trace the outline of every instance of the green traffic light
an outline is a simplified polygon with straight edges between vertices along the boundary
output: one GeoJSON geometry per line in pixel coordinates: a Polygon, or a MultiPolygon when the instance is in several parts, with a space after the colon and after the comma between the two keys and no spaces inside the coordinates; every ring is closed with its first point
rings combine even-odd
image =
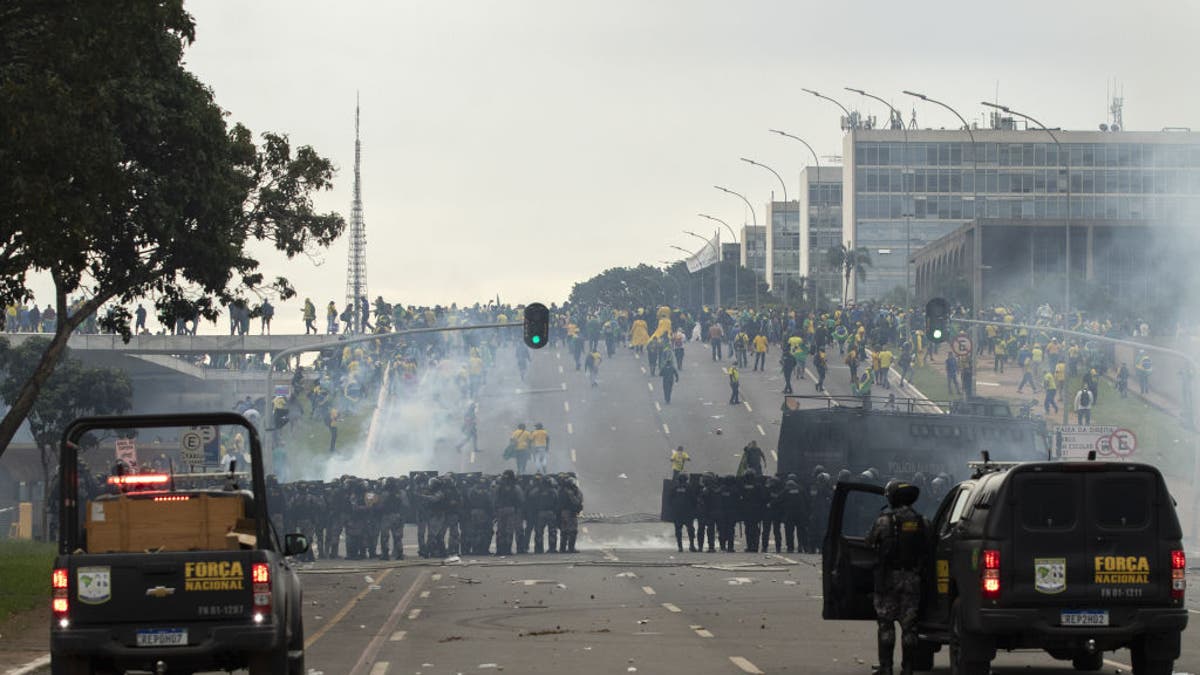
{"type": "Polygon", "coordinates": [[[535,344],[540,344],[541,340],[540,336],[536,335],[532,336],[531,341],[535,344]]]}
{"type": "Polygon", "coordinates": [[[943,337],[942,331],[941,329],[934,329],[932,336],[935,340],[939,340],[943,337]]]}

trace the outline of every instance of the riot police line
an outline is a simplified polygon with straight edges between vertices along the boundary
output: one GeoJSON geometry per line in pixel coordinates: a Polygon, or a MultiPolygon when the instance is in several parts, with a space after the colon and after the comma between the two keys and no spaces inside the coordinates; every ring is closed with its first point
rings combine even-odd
{"type": "Polygon", "coordinates": [[[272,475],[267,478],[268,507],[277,530],[304,533],[314,545],[305,559],[404,560],[405,525],[416,525],[417,554],[424,559],[468,555],[507,555],[533,553],[575,553],[583,496],[574,473],[519,475],[508,469],[499,475],[414,471],[405,476],[368,479],[345,475],[330,481],[300,481],[280,483],[272,475]],[[344,534],[344,554],[339,545],[344,534]]]}
{"type": "MultiPolygon", "coordinates": [[[[736,552],[736,539],[743,538],[743,552],[769,552],[773,541],[774,552],[820,553],[834,490],[838,482],[859,482],[884,486],[890,479],[873,467],[856,474],[844,468],[832,475],[818,464],[806,477],[793,473],[763,476],[751,469],[740,474],[681,473],[673,479],[663,479],[660,521],[673,523],[678,552],[684,551],[684,532],[691,552],[736,552]]],[[[941,472],[929,480],[922,472],[905,479],[922,491],[916,510],[931,513],[955,484],[953,476],[941,472]]],[[[877,511],[848,504],[846,519],[851,529],[865,534],[878,515],[877,511]]]]}

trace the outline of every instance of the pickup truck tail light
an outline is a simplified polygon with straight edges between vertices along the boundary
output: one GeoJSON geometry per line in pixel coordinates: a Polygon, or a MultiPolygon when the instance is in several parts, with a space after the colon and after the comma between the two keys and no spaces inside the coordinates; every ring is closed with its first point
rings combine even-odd
{"type": "Polygon", "coordinates": [[[61,626],[65,627],[68,620],[69,608],[69,571],[65,568],[53,568],[52,573],[52,613],[61,626]]]}
{"type": "Polygon", "coordinates": [[[254,611],[254,622],[263,624],[271,615],[271,608],[272,592],[270,567],[268,563],[253,563],[251,567],[254,611]]]}
{"type": "Polygon", "coordinates": [[[1183,600],[1186,589],[1186,556],[1184,550],[1173,550],[1171,553],[1171,598],[1174,600],[1183,600]]]}
{"type": "Polygon", "coordinates": [[[982,592],[982,598],[986,600],[995,600],[999,598],[1001,589],[1000,570],[1000,551],[995,549],[987,549],[982,552],[981,584],[982,592]]]}

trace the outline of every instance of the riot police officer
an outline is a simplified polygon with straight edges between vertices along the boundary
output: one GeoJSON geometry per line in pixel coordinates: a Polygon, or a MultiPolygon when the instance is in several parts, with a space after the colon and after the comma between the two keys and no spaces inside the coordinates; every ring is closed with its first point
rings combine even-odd
{"type": "Polygon", "coordinates": [[[735,552],[735,525],[739,517],[740,503],[735,477],[731,475],[726,475],[721,478],[719,497],[719,510],[717,514],[717,526],[720,549],[725,552],[735,552]]]}
{"type": "Polygon", "coordinates": [[[761,551],[768,552],[771,535],[775,535],[775,553],[781,552],[782,543],[781,530],[781,523],[783,519],[783,500],[784,486],[782,481],[776,476],[768,476],[764,491],[765,502],[763,511],[761,551]]]}
{"type": "Polygon", "coordinates": [[[743,475],[743,479],[739,491],[740,517],[744,524],[746,546],[744,552],[759,552],[760,523],[763,519],[766,502],[764,489],[760,483],[758,474],[752,470],[747,470],[743,475]]]}
{"type": "Polygon", "coordinates": [[[674,530],[678,551],[683,552],[682,537],[682,531],[686,527],[689,543],[689,551],[696,552],[695,540],[694,517],[694,498],[690,487],[688,474],[682,473],[676,477],[674,485],[669,496],[671,507],[674,530]]]}
{"type": "Polygon", "coordinates": [[[579,526],[578,516],[583,507],[583,496],[574,478],[565,475],[561,477],[558,504],[562,537],[559,552],[576,553],[576,542],[579,526]]]}
{"type": "Polygon", "coordinates": [[[921,571],[928,554],[929,524],[912,506],[919,496],[919,489],[908,483],[892,480],[884,488],[889,507],[875,522],[866,539],[866,543],[874,549],[876,554],[874,605],[878,623],[879,675],[891,675],[895,640],[895,622],[900,622],[902,633],[902,675],[910,675],[912,671],[914,652],[918,644],[917,622],[921,593],[921,571]]]}
{"type": "Polygon", "coordinates": [[[522,536],[520,521],[524,502],[524,494],[517,482],[513,469],[508,469],[503,472],[493,494],[493,501],[496,511],[496,555],[512,555],[514,551],[514,543],[518,544],[522,536]]]}
{"type": "Polygon", "coordinates": [[[807,495],[797,481],[795,475],[791,473],[786,482],[780,500],[787,553],[793,553],[798,547],[801,552],[805,552],[806,544],[804,538],[807,530],[805,526],[807,499],[807,495]]]}
{"type": "Polygon", "coordinates": [[[382,513],[380,521],[380,560],[388,560],[393,557],[397,560],[404,560],[403,545],[403,532],[409,509],[409,501],[407,491],[407,477],[389,478],[384,480],[382,513]]]}
{"type": "Polygon", "coordinates": [[[698,522],[697,543],[696,549],[703,552],[706,539],[708,543],[708,552],[714,552],[716,544],[716,524],[720,510],[720,491],[715,474],[707,472],[701,477],[701,488],[696,498],[696,514],[698,522]]]}
{"type": "Polygon", "coordinates": [[[468,515],[466,523],[465,532],[469,532],[469,538],[464,537],[467,553],[478,555],[488,555],[492,536],[492,524],[494,516],[494,510],[491,488],[483,479],[479,479],[468,491],[466,501],[468,515]]]}

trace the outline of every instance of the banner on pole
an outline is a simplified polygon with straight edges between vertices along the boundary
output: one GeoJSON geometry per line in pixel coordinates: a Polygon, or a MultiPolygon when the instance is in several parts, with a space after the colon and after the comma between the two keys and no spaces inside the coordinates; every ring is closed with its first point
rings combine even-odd
{"type": "Polygon", "coordinates": [[[719,237],[715,236],[710,240],[708,240],[704,246],[694,254],[686,259],[685,263],[689,273],[695,273],[718,263],[719,237]]]}

